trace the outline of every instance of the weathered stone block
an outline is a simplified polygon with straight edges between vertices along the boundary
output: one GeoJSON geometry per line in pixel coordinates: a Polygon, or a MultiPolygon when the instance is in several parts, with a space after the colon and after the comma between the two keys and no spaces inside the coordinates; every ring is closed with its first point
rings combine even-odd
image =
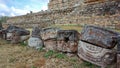
{"type": "Polygon", "coordinates": [[[33,47],[37,49],[41,48],[42,46],[43,48],[43,44],[44,44],[42,40],[43,39],[32,37],[30,37],[28,41],[28,46],[33,47]]]}
{"type": "Polygon", "coordinates": [[[106,67],[108,65],[112,65],[116,63],[116,51],[113,49],[107,49],[100,47],[94,45],[86,42],[80,41],[79,40],[78,51],[78,56],[82,59],[84,60],[92,63],[102,67],[106,67]]]}
{"type": "Polygon", "coordinates": [[[8,40],[12,42],[10,43],[18,43],[26,40],[28,35],[31,33],[29,31],[19,27],[14,26],[10,26],[6,29],[7,39],[8,40]],[[23,39],[23,37],[24,37],[24,38],[23,39]]]}
{"type": "Polygon", "coordinates": [[[48,50],[55,50],[56,51],[57,39],[55,38],[52,38],[44,40],[44,45],[47,51],[48,50]]]}
{"type": "Polygon", "coordinates": [[[115,32],[102,28],[94,26],[85,26],[82,32],[81,33],[81,40],[87,42],[98,46],[101,47],[109,49],[115,48],[113,47],[116,45],[117,41],[112,38],[113,37],[119,35],[119,33],[115,32]]]}
{"type": "Polygon", "coordinates": [[[67,52],[77,52],[78,41],[79,37],[78,36],[78,32],[75,30],[60,30],[59,32],[58,30],[57,37],[57,49],[58,51],[67,52]]]}
{"type": "Polygon", "coordinates": [[[61,29],[58,28],[44,28],[41,33],[41,36],[43,40],[49,39],[52,38],[56,38],[57,36],[57,31],[61,29]]]}

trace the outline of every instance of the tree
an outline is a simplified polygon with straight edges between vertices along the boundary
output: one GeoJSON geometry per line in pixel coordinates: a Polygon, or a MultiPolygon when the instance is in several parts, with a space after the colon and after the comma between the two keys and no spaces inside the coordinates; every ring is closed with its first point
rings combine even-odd
{"type": "Polygon", "coordinates": [[[6,22],[8,18],[7,16],[1,16],[0,19],[0,23],[6,23],[6,22]]]}

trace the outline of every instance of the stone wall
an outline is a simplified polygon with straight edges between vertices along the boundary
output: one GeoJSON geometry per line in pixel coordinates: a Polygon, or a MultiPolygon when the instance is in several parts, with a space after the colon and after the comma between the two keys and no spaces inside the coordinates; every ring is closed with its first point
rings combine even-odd
{"type": "Polygon", "coordinates": [[[34,26],[38,26],[42,28],[43,27],[49,26],[53,24],[78,24],[82,25],[89,24],[96,25],[104,27],[115,28],[120,29],[120,22],[119,24],[120,20],[120,1],[114,0],[76,0],[72,1],[66,0],[58,0],[60,1],[55,0],[50,0],[49,7],[49,9],[45,11],[41,11],[37,13],[34,13],[21,16],[14,17],[10,17],[7,21],[7,23],[3,25],[8,25],[9,23],[12,24],[22,27],[29,28],[34,26]],[[66,5],[64,8],[65,3],[69,3],[69,2],[73,4],[74,5],[66,5]],[[60,4],[62,4],[62,6],[58,4],[60,2],[60,4]],[[62,1],[66,1],[65,2],[61,2],[62,1]],[[55,6],[58,5],[59,7],[55,6]]]}

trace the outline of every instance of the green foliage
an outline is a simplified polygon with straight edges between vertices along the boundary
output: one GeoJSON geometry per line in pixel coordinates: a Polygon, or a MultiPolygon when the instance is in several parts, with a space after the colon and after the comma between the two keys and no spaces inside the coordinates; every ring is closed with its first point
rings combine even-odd
{"type": "Polygon", "coordinates": [[[34,66],[33,66],[30,68],[38,68],[34,66]]]}
{"type": "Polygon", "coordinates": [[[63,59],[66,58],[66,55],[62,53],[56,53],[55,56],[55,58],[63,59]]]}
{"type": "Polygon", "coordinates": [[[83,67],[87,66],[85,67],[94,68],[100,68],[100,67],[93,64],[85,61],[86,62],[84,62],[80,65],[83,67]]]}
{"type": "Polygon", "coordinates": [[[52,50],[50,50],[43,55],[45,56],[43,57],[48,58],[52,57],[60,59],[63,59],[67,56],[65,54],[56,52],[52,50]]]}
{"type": "Polygon", "coordinates": [[[6,16],[1,16],[0,19],[0,23],[5,23],[7,21],[8,17],[6,16]]]}
{"type": "Polygon", "coordinates": [[[23,41],[19,43],[21,44],[19,45],[23,46],[27,46],[29,44],[25,41],[23,41]]]}
{"type": "Polygon", "coordinates": [[[43,47],[42,47],[37,50],[41,52],[44,51],[43,47]]]}
{"type": "Polygon", "coordinates": [[[50,50],[44,54],[44,57],[47,58],[51,57],[55,52],[52,50],[50,50]]]}

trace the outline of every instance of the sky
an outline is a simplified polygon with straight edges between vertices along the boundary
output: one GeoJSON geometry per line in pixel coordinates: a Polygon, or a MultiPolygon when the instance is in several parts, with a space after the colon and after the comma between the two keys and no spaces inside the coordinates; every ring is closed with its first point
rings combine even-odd
{"type": "Polygon", "coordinates": [[[38,12],[42,10],[47,10],[48,9],[48,5],[47,7],[49,0],[0,0],[0,16],[15,16],[24,15],[28,13],[30,13],[30,11],[34,12],[38,12]]]}

